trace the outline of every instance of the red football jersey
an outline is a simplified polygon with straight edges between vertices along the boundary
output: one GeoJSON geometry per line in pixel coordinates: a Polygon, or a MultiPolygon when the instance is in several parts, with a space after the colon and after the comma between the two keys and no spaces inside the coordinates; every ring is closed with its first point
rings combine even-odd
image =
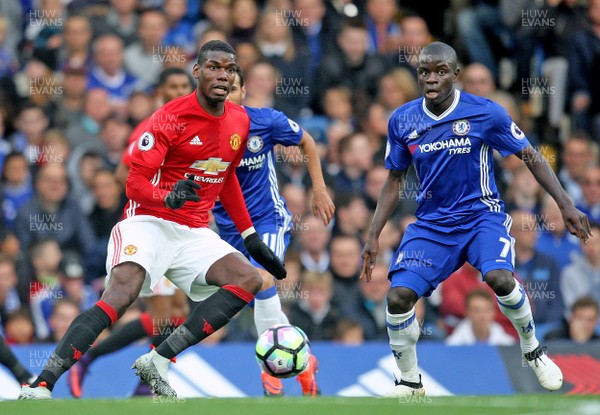
{"type": "Polygon", "coordinates": [[[128,139],[127,146],[126,150],[122,153],[121,163],[126,166],[130,168],[131,159],[131,155],[135,147],[138,140],[145,131],[146,131],[145,126],[148,121],[151,120],[152,116],[149,116],[138,124],[133,130],[128,139]]]}
{"type": "Polygon", "coordinates": [[[241,232],[252,226],[235,171],[245,150],[250,121],[246,111],[241,107],[226,100],[223,115],[216,117],[209,114],[199,105],[195,92],[173,100],[155,112],[147,123],[131,155],[131,167],[127,182],[127,195],[130,200],[125,208],[125,216],[150,215],[191,227],[208,227],[209,214],[218,196],[241,232]],[[187,201],[182,208],[175,210],[165,207],[164,201],[176,182],[189,177],[203,187],[197,192],[201,200],[197,202],[187,201]]]}

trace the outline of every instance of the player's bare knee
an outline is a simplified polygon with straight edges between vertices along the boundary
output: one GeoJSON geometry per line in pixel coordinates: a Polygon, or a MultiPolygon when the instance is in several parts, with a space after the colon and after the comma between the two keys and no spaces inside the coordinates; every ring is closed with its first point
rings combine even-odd
{"type": "Polygon", "coordinates": [[[408,288],[402,287],[393,287],[388,291],[387,298],[387,303],[388,309],[391,314],[401,314],[405,313],[409,311],[413,308],[415,304],[418,299],[417,294],[412,290],[408,288]]]}
{"type": "Polygon", "coordinates": [[[501,269],[497,270],[492,270],[485,274],[484,278],[486,282],[498,296],[504,296],[510,294],[514,290],[515,284],[513,274],[508,270],[501,269]]]}
{"type": "Polygon", "coordinates": [[[116,310],[119,317],[121,317],[138,296],[145,276],[145,272],[143,268],[137,264],[133,263],[124,263],[116,266],[112,269],[108,286],[102,296],[102,300],[109,304],[116,310]]]}
{"type": "Polygon", "coordinates": [[[231,284],[236,285],[253,294],[255,294],[259,292],[262,286],[263,282],[261,277],[257,270],[252,266],[249,263],[248,266],[239,266],[231,276],[231,281],[228,283],[231,284]]]}

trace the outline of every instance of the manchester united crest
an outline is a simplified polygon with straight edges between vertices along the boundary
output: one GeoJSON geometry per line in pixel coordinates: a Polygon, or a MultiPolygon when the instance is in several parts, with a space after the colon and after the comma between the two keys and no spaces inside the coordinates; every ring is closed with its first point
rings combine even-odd
{"type": "Polygon", "coordinates": [[[137,251],[137,247],[134,245],[130,245],[132,244],[128,245],[124,248],[124,254],[127,255],[134,255],[137,251]]]}
{"type": "Polygon", "coordinates": [[[239,134],[235,133],[230,137],[230,142],[231,148],[235,151],[236,151],[240,148],[241,142],[241,138],[239,134]]]}

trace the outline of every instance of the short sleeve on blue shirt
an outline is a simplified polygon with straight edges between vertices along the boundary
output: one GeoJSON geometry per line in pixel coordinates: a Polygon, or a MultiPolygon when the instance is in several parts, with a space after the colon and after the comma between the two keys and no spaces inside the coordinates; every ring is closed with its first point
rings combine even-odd
{"type": "Polygon", "coordinates": [[[523,132],[510,117],[506,110],[496,103],[490,102],[489,106],[490,114],[489,125],[486,132],[482,138],[490,147],[498,151],[502,156],[506,156],[517,153],[529,145],[529,141],[523,132]]]}

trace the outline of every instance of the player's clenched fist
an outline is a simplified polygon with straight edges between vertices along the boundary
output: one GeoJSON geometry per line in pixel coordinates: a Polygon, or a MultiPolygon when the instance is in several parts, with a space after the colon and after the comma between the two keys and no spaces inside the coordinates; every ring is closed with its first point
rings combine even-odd
{"type": "Polygon", "coordinates": [[[165,206],[175,210],[180,208],[184,205],[186,201],[192,201],[196,202],[200,200],[200,198],[196,192],[196,191],[202,187],[197,183],[188,179],[180,180],[176,182],[171,193],[169,193],[165,199],[165,206]]]}
{"type": "Polygon", "coordinates": [[[275,254],[260,238],[259,234],[255,232],[244,238],[244,244],[249,254],[272,275],[279,280],[286,278],[287,272],[280,260],[275,254]]]}

